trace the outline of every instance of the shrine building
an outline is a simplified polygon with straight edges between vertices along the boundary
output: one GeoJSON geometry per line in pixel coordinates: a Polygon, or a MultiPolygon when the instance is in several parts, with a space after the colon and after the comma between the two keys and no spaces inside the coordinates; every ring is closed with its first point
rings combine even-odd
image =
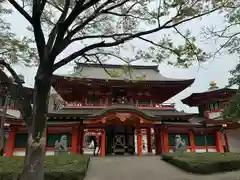
{"type": "MultiPolygon", "coordinates": [[[[222,119],[221,113],[223,108],[236,90],[232,89],[219,89],[215,83],[211,83],[208,91],[201,93],[195,93],[181,101],[191,107],[196,106],[199,110],[199,114],[193,114],[177,111],[174,104],[163,103],[193,84],[194,79],[179,79],[167,78],[161,75],[157,66],[135,66],[127,67],[119,65],[109,65],[89,64],[79,63],[75,68],[73,74],[63,76],[61,75],[53,75],[52,80],[52,91],[49,98],[49,108],[47,125],[46,146],[46,155],[54,155],[56,141],[60,140],[61,136],[66,135],[69,153],[78,154],[91,153],[91,141],[93,136],[100,141],[100,156],[113,155],[122,155],[126,154],[142,156],[142,155],[152,153],[159,155],[165,152],[172,152],[175,145],[175,138],[177,134],[186,141],[187,152],[218,152],[231,151],[231,146],[234,151],[240,150],[240,147],[236,147],[235,139],[239,136],[237,126],[230,122],[222,119]]],[[[5,125],[6,133],[6,137],[5,156],[20,156],[24,155],[27,142],[27,131],[20,113],[16,108],[12,99],[8,106],[5,125]]],[[[2,87],[0,93],[0,105],[3,106],[6,95],[4,87],[2,87]]],[[[32,88],[26,88],[26,95],[32,96],[32,88]]],[[[0,118],[4,112],[0,108],[0,118]]]]}

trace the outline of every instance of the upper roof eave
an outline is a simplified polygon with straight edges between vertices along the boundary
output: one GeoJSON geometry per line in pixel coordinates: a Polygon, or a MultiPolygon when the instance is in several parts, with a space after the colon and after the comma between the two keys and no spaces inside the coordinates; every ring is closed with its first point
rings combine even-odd
{"type": "Polygon", "coordinates": [[[190,107],[195,105],[195,103],[190,102],[195,98],[201,97],[203,96],[207,96],[205,95],[215,93],[226,92],[230,92],[234,93],[237,92],[237,89],[229,88],[221,88],[219,89],[218,89],[210,91],[206,91],[197,93],[193,93],[189,96],[181,100],[181,102],[185,104],[190,106],[190,107]]]}
{"type": "MultiPolygon", "coordinates": [[[[16,120],[20,119],[20,118],[13,116],[9,114],[7,114],[5,115],[6,119],[18,119],[16,120]]],[[[2,118],[4,116],[2,111],[0,109],[0,118],[2,118]]]]}
{"type": "Polygon", "coordinates": [[[194,123],[192,124],[197,123],[204,125],[204,124],[208,126],[211,125],[216,125],[216,126],[224,124],[231,124],[232,122],[228,120],[222,119],[224,118],[216,119],[207,119],[209,118],[199,116],[199,114],[196,114],[196,116],[193,116],[190,120],[189,118],[189,122],[194,123]]]}
{"type": "Polygon", "coordinates": [[[53,79],[55,79],[55,78],[60,80],[60,79],[64,80],[79,81],[86,82],[93,81],[109,83],[110,82],[117,82],[121,81],[123,82],[140,83],[147,83],[151,84],[166,83],[179,84],[177,83],[184,84],[185,84],[189,86],[195,81],[195,78],[189,79],[180,79],[166,78],[163,80],[139,80],[121,79],[107,79],[91,78],[87,78],[75,77],[60,75],[53,75],[53,79]]]}
{"type": "MultiPolygon", "coordinates": [[[[0,71],[1,83],[0,88],[2,86],[3,88],[4,84],[6,84],[10,83],[11,77],[8,77],[4,72],[0,71]]],[[[26,86],[26,84],[23,84],[24,93],[25,92],[29,93],[29,91],[32,95],[34,89],[31,87],[26,86]]]]}
{"type": "MultiPolygon", "coordinates": [[[[75,68],[79,68],[76,66],[87,67],[91,67],[104,68],[102,67],[107,68],[120,68],[124,66],[124,64],[120,65],[122,64],[104,64],[100,65],[102,64],[92,63],[83,63],[75,62],[76,65],[75,68]]],[[[144,65],[145,66],[141,65],[131,65],[131,67],[134,67],[136,69],[145,69],[147,68],[152,69],[158,71],[158,65],[146,65],[148,66],[144,65]]]]}
{"type": "Polygon", "coordinates": [[[181,79],[169,78],[164,76],[159,72],[158,65],[150,65],[152,66],[144,65],[145,66],[137,65],[131,65],[129,66],[125,64],[125,65],[104,64],[84,63],[77,63],[77,67],[74,68],[74,72],[72,74],[66,75],[54,75],[53,78],[64,79],[79,80],[83,81],[86,80],[107,81],[105,82],[112,81],[122,81],[143,82],[150,82],[154,83],[159,82],[183,82],[194,81],[194,79],[181,79]],[[129,72],[124,69],[125,66],[130,67],[129,72]]]}

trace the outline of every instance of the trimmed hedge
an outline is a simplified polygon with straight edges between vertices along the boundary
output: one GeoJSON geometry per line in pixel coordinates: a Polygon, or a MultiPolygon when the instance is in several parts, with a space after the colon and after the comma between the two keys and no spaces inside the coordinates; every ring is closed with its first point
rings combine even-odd
{"type": "MultiPolygon", "coordinates": [[[[45,180],[83,180],[87,171],[88,165],[90,160],[90,156],[72,155],[64,155],[60,156],[46,156],[45,159],[45,180]]],[[[19,175],[21,172],[23,167],[24,157],[0,157],[0,179],[3,180],[14,180],[18,179],[19,175]]]]}
{"type": "Polygon", "coordinates": [[[162,155],[162,159],[165,161],[170,163],[176,166],[185,171],[194,173],[199,174],[209,174],[221,172],[227,172],[231,171],[240,170],[240,153],[216,153],[218,152],[194,153],[188,152],[186,153],[167,153],[162,155]]]}

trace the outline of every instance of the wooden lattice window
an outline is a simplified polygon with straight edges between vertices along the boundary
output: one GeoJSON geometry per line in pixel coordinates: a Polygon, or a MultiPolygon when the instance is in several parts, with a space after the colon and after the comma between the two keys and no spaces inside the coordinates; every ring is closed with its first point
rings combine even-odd
{"type": "Polygon", "coordinates": [[[151,100],[138,100],[138,104],[141,105],[147,105],[151,104],[151,100]]]}
{"type": "Polygon", "coordinates": [[[15,144],[15,148],[26,148],[27,147],[28,135],[27,133],[18,133],[17,135],[16,133],[15,144]]]}
{"type": "Polygon", "coordinates": [[[98,97],[90,97],[92,98],[88,98],[87,103],[90,104],[100,104],[100,98],[98,97]]]}
{"type": "MultiPolygon", "coordinates": [[[[205,146],[205,139],[205,135],[203,134],[194,134],[194,141],[196,146],[205,146]]],[[[213,134],[209,134],[207,135],[206,136],[206,140],[207,144],[206,145],[209,146],[216,146],[216,136],[213,134]]]]}

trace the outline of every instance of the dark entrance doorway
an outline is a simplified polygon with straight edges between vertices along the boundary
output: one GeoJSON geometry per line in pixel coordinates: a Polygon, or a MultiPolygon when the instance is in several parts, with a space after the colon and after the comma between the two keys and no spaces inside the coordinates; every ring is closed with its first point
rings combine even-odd
{"type": "Polygon", "coordinates": [[[120,155],[129,154],[133,155],[135,152],[135,145],[134,132],[135,128],[133,126],[123,125],[108,125],[106,129],[106,138],[107,136],[106,143],[106,155],[113,155],[111,154],[120,155]]]}
{"type": "Polygon", "coordinates": [[[124,104],[129,101],[128,97],[127,96],[128,92],[127,94],[127,89],[122,87],[112,87],[112,92],[113,100],[112,100],[114,104],[124,104]]]}

